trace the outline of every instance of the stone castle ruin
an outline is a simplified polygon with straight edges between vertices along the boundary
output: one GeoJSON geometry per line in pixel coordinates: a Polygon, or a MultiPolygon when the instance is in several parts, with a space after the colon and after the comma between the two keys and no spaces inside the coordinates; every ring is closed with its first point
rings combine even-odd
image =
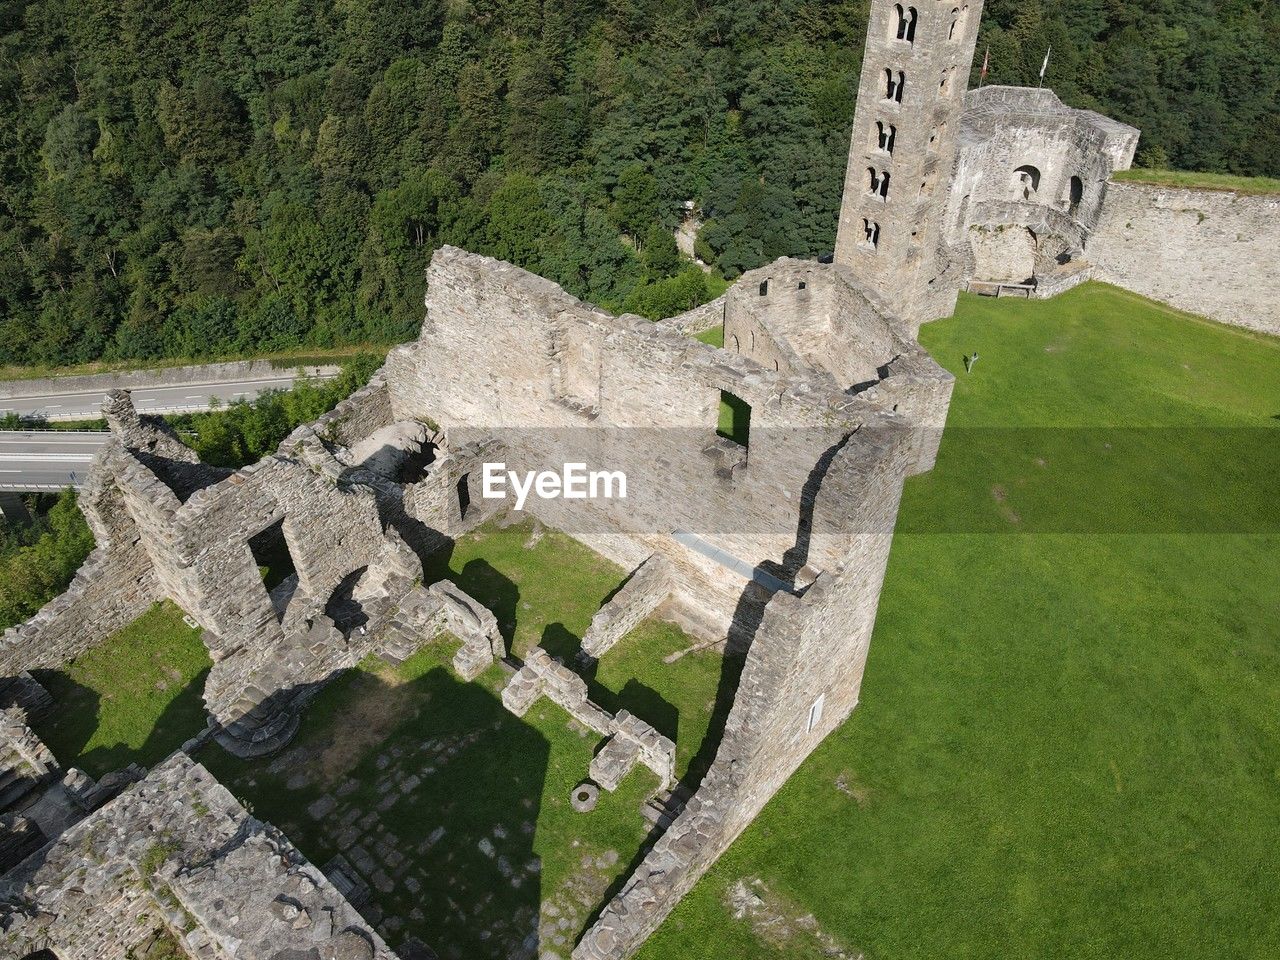
{"type": "Polygon", "coordinates": [[[442,635],[458,642],[452,668],[467,681],[498,665],[508,673],[501,703],[518,717],[544,697],[597,736],[601,745],[572,800],[583,809],[641,765],[658,777],[656,828],[642,856],[576,943],[575,960],[619,960],[632,954],[816,746],[855,708],[904,480],[933,467],[954,381],[915,341],[920,323],[950,312],[964,280],[1046,278],[1078,261],[1102,215],[1106,177],[1131,159],[1136,131],[1060,104],[1050,92],[991,88],[964,96],[983,3],[903,5],[874,0],[834,263],[782,260],[748,273],[721,299],[660,323],[609,314],[514,266],[445,246],[432,257],[421,336],[394,349],[367,385],[315,422],[296,429],[271,456],[238,471],[207,466],[163,422],[138,415],[127,392],[112,393],[103,407],[111,432],[79,500],[97,545],[68,590],[0,642],[0,956],[118,960],[163,932],[200,960],[391,960],[393,952],[352,906],[355,878],[316,870],[277,830],[251,817],[191,756],[211,739],[239,758],[272,754],[291,740],[309,701],[331,680],[371,655],[399,663],[442,635]],[[149,773],[134,767],[96,781],[60,766],[27,725],[27,716],[57,708],[29,672],[70,662],[167,597],[199,628],[213,664],[203,691],[209,726],[149,773]],[[557,470],[572,461],[626,476],[626,498],[528,498],[522,510],[632,572],[591,621],[576,662],[559,662],[544,649],[508,650],[493,612],[449,581],[424,584],[424,562],[468,531],[516,509],[512,492],[487,496],[487,464],[522,473],[557,470]],[[711,766],[697,783],[675,783],[675,745],[645,717],[591,702],[583,672],[643,620],[658,615],[742,658],[743,667],[711,766]],[[725,402],[741,417],[732,434],[716,429],[725,402]],[[723,349],[690,336],[720,327],[723,349]]]}
{"type": "Polygon", "coordinates": [[[1020,293],[1020,287],[1037,297],[1052,296],[1090,277],[1090,265],[1083,259],[1086,242],[1099,223],[1112,172],[1130,168],[1140,131],[1094,112],[1065,107],[1051,90],[992,86],[969,92],[960,135],[961,146],[945,216],[949,242],[967,252],[970,289],[988,293],[987,284],[1003,285],[1007,292],[1020,293]]]}

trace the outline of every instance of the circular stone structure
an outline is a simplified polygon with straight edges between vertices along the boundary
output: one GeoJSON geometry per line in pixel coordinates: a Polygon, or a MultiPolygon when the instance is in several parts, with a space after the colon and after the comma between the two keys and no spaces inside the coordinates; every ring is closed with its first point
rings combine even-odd
{"type": "Polygon", "coordinates": [[[599,789],[594,783],[584,782],[573,788],[571,792],[570,799],[573,809],[578,812],[589,812],[594,809],[598,801],[599,789]]]}

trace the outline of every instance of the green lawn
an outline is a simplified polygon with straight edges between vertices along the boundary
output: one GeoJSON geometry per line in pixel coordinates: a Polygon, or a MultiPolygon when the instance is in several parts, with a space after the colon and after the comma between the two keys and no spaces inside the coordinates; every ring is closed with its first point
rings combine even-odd
{"type": "MultiPolygon", "coordinates": [[[[446,639],[429,645],[396,669],[373,659],[326,688],[307,711],[298,739],[279,756],[245,763],[211,747],[199,758],[258,815],[280,826],[314,862],[322,865],[337,852],[347,857],[372,887],[374,908],[365,912],[394,947],[415,934],[445,958],[519,958],[538,945],[566,956],[594,909],[629,870],[648,829],[641,808],[658,781],[641,767],[589,814],[574,813],[568,802],[572,788],[585,779],[599,740],[545,699],[520,720],[501,707],[500,692],[510,673],[497,665],[472,684],[461,681],[448,667],[457,642],[446,639]]],[[[449,576],[497,613],[502,628],[520,652],[537,642],[559,656],[574,653],[593,614],[624,577],[625,572],[562,534],[546,531],[538,539],[530,522],[502,527],[492,525],[464,537],[428,571],[427,581],[449,576]]],[[[699,753],[719,684],[721,657],[712,650],[689,652],[669,664],[664,658],[694,646],[691,639],[670,624],[647,620],[604,656],[590,685],[592,698],[610,711],[627,708],[675,739],[682,774],[699,753]]]]}
{"type": "Polygon", "coordinates": [[[1120,181],[1143,183],[1174,187],[1238,192],[1248,194],[1280,194],[1280,179],[1187,171],[1155,169],[1132,169],[1113,173],[1113,179],[1120,181]]]}
{"type": "Polygon", "coordinates": [[[76,766],[96,777],[134,761],[148,767],[163,759],[206,726],[202,692],[210,662],[198,630],[187,627],[178,608],[168,601],[157,605],[127,627],[58,671],[39,671],[36,675],[54,697],[55,707],[32,725],[64,767],[76,766]]]}
{"type": "Polygon", "coordinates": [[[719,348],[724,347],[724,332],[723,323],[696,335],[695,339],[719,348]]]}
{"type": "Polygon", "coordinates": [[[644,959],[821,957],[832,945],[879,960],[941,957],[1272,958],[1280,945],[1280,591],[1280,471],[1280,342],[1178,314],[1113,288],[1092,283],[1046,303],[962,297],[956,317],[923,327],[920,340],[958,379],[937,469],[908,482],[859,709],[822,745],[642,951],[644,959]],[[752,882],[763,906],[736,913],[728,901],[736,884],[752,882]],[[960,358],[977,350],[981,359],[967,375],[960,358]],[[795,921],[811,911],[815,926],[795,921]]]}

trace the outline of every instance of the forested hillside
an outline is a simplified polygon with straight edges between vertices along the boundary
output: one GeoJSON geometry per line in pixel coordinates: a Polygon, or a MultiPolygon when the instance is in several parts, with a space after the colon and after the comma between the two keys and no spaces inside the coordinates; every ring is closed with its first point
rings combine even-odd
{"type": "MultiPolygon", "coordinates": [[[[269,0],[0,0],[0,362],[39,363],[222,353],[404,339],[420,323],[423,268],[434,246],[449,241],[525,265],[600,305],[658,316],[712,296],[715,282],[678,257],[671,234],[682,201],[695,198],[708,218],[699,252],[726,277],[783,254],[812,255],[831,248],[865,25],[867,0],[475,0],[269,0]]],[[[1093,107],[1143,127],[1145,157],[1160,163],[1237,173],[1280,174],[1280,14],[1271,0],[990,0],[980,50],[992,48],[991,82],[1034,83],[1046,45],[1054,45],[1048,80],[1069,103],[1093,107]]]]}

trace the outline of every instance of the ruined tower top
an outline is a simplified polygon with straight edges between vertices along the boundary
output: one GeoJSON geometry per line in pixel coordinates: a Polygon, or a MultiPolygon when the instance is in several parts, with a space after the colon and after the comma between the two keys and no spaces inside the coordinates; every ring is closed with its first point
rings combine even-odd
{"type": "Polygon", "coordinates": [[[953,312],[957,283],[942,275],[946,267],[942,219],[952,173],[969,69],[973,58],[983,0],[873,0],[854,121],[834,260],[852,267],[865,287],[876,292],[913,330],[924,322],[953,312]]]}

